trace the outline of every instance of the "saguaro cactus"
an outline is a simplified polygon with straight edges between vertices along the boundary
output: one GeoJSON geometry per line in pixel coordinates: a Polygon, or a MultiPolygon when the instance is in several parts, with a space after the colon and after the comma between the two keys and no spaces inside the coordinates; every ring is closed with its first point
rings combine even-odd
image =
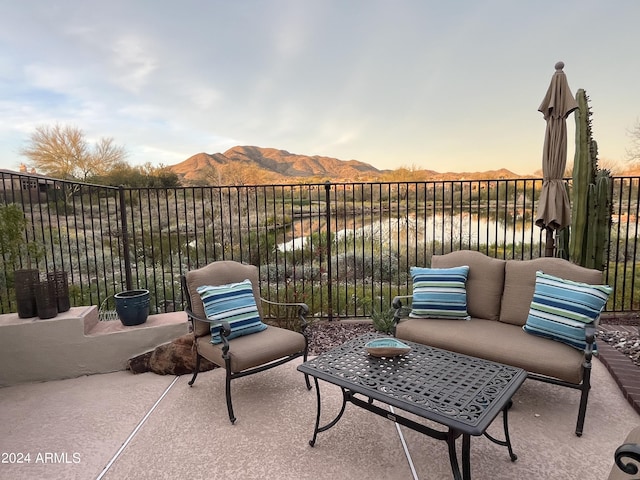
{"type": "Polygon", "coordinates": [[[592,138],[591,117],[592,113],[588,104],[589,100],[584,89],[579,89],[576,96],[579,107],[575,112],[576,130],[575,137],[576,141],[573,171],[572,206],[572,222],[569,248],[571,261],[583,266],[602,270],[604,268],[606,247],[611,219],[611,176],[609,171],[598,167],[598,151],[596,141],[592,138]]]}

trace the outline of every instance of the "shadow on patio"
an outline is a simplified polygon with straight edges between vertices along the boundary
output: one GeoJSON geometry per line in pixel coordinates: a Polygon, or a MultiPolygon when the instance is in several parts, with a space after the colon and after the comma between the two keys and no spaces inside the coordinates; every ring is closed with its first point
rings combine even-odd
{"type": "MultiPolygon", "coordinates": [[[[446,444],[397,426],[392,422],[350,405],[338,425],[319,435],[316,447],[309,447],[315,416],[315,392],[306,390],[301,372],[296,371],[298,360],[276,369],[233,381],[234,405],[238,419],[236,425],[229,424],[224,399],[224,377],[221,369],[201,373],[193,389],[186,386],[190,376],[173,377],[123,372],[86,376],[73,379],[18,385],[0,389],[0,450],[3,454],[0,479],[179,478],[277,479],[451,479],[446,444]],[[8,453],[30,454],[30,463],[15,463],[8,453]]],[[[505,449],[481,437],[471,438],[471,467],[475,479],[605,479],[613,463],[613,453],[633,426],[640,425],[640,415],[629,405],[604,365],[596,359],[584,433],[580,439],[573,434],[579,394],[573,390],[528,380],[514,396],[514,405],[509,416],[511,437],[518,460],[512,464],[505,449]]],[[[341,397],[339,389],[321,382],[324,412],[330,417],[338,411],[341,397]]],[[[489,431],[501,438],[501,422],[495,422],[489,431]]]]}

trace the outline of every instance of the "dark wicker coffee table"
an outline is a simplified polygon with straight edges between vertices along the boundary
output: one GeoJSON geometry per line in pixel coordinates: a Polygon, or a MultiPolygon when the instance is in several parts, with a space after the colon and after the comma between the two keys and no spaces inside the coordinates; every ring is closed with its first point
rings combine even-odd
{"type": "Polygon", "coordinates": [[[334,426],[341,418],[348,402],[434,438],[447,442],[454,479],[470,479],[470,437],[484,435],[492,441],[507,448],[512,461],[516,461],[509,438],[507,413],[513,395],[524,381],[527,374],[521,369],[411,342],[404,342],[413,349],[405,355],[391,358],[379,358],[368,355],[365,348],[367,342],[380,336],[376,334],[367,334],[350,341],[300,365],[297,370],[314,377],[317,396],[317,414],[313,436],[309,443],[314,447],[318,434],[334,426]],[[321,401],[318,379],[341,387],[343,395],[342,407],[335,419],[320,427],[321,401]],[[443,431],[437,430],[376,405],[375,400],[448,427],[443,431]],[[503,420],[505,440],[498,440],[485,432],[499,412],[503,412],[503,420]],[[456,453],[456,440],[462,435],[462,476],[456,453]]]}

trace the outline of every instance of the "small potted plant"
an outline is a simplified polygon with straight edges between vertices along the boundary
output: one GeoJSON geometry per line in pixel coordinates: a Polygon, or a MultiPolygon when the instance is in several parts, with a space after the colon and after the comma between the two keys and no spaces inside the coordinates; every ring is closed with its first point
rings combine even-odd
{"type": "Polygon", "coordinates": [[[386,334],[390,334],[393,332],[394,320],[394,308],[389,308],[385,310],[379,310],[374,308],[371,313],[371,317],[374,328],[378,331],[386,334]]]}
{"type": "Polygon", "coordinates": [[[0,206],[0,264],[8,292],[13,285],[19,318],[30,318],[37,315],[35,286],[39,281],[39,271],[31,267],[32,263],[43,256],[43,247],[38,241],[25,242],[24,233],[27,226],[27,221],[21,208],[15,204],[8,204],[0,206]]]}

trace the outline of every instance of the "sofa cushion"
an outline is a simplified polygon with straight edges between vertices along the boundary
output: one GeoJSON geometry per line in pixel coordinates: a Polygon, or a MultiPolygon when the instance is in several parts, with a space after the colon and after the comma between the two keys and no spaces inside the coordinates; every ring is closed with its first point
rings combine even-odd
{"type": "Polygon", "coordinates": [[[467,309],[471,317],[493,320],[498,320],[500,313],[501,301],[504,283],[505,260],[489,257],[477,251],[462,250],[443,255],[432,255],[431,266],[435,268],[448,268],[463,265],[469,265],[469,271],[466,285],[467,303],[467,309]]]}
{"type": "Polygon", "coordinates": [[[439,269],[433,268],[411,267],[410,271],[413,283],[413,289],[412,308],[409,317],[418,318],[464,319],[470,319],[467,310],[466,284],[469,267],[464,265],[459,267],[439,269]]]}
{"type": "Polygon", "coordinates": [[[592,285],[563,279],[538,271],[536,275],[536,281],[534,293],[527,321],[523,328],[528,333],[545,337],[562,342],[582,350],[586,347],[585,334],[585,327],[590,324],[594,324],[603,309],[612,290],[608,285],[592,285]]]}
{"type": "MultiPolygon", "coordinates": [[[[253,292],[251,281],[247,279],[241,282],[222,285],[207,285],[198,287],[197,291],[203,302],[205,314],[209,320],[220,322],[224,321],[228,322],[231,332],[227,338],[232,339],[237,337],[259,332],[268,327],[261,321],[253,292]]],[[[221,324],[211,324],[211,343],[221,343],[221,324]]]]}
{"type": "Polygon", "coordinates": [[[540,337],[528,334],[520,327],[495,321],[475,318],[472,317],[469,321],[461,322],[434,319],[429,321],[407,318],[400,321],[396,329],[396,338],[403,340],[412,341],[522,368],[530,372],[555,378],[576,384],[582,382],[584,356],[582,352],[567,345],[540,337]]]}
{"type": "Polygon", "coordinates": [[[577,265],[560,258],[545,257],[532,260],[506,260],[504,286],[499,321],[521,326],[526,323],[529,314],[529,310],[535,288],[536,278],[536,272],[539,271],[565,279],[590,284],[598,284],[602,282],[602,272],[577,265]]]}

